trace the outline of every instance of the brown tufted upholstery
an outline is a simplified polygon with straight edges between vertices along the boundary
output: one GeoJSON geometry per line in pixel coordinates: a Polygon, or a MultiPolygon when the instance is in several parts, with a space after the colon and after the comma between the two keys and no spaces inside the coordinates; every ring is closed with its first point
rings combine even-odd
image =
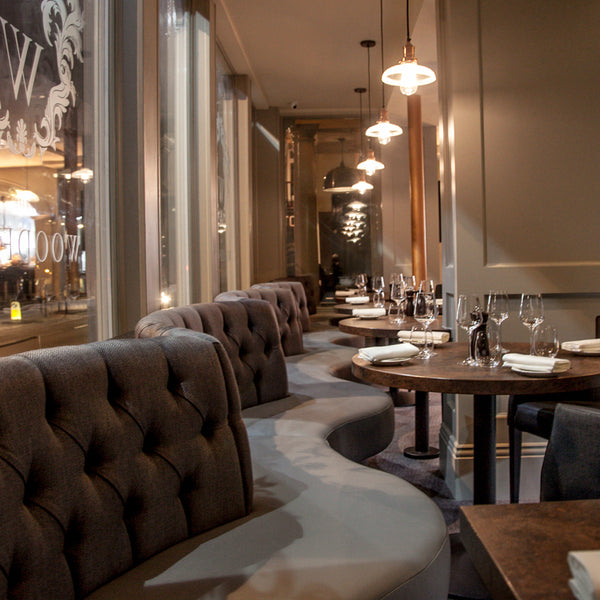
{"type": "Polygon", "coordinates": [[[288,383],[285,362],[279,337],[279,332],[272,307],[266,301],[242,298],[235,302],[225,302],[203,303],[156,311],[141,319],[136,326],[135,333],[136,337],[148,337],[174,334],[173,328],[181,328],[210,334],[222,343],[231,361],[240,392],[242,408],[246,408],[279,399],[288,394],[288,383]]]}
{"type": "Polygon", "coordinates": [[[201,334],[140,340],[118,340],[35,351],[0,359],[1,382],[0,395],[0,597],[20,600],[81,598],[138,563],[177,542],[248,514],[252,500],[252,478],[247,433],[241,420],[239,398],[231,366],[221,345],[211,337],[201,334]]]}
{"type": "Polygon", "coordinates": [[[319,292],[318,278],[316,276],[308,274],[289,276],[282,278],[273,279],[272,282],[281,282],[286,281],[295,282],[299,282],[303,285],[309,314],[316,314],[319,292]]]}
{"type": "Polygon", "coordinates": [[[286,356],[304,353],[302,325],[295,298],[291,290],[279,287],[270,289],[258,287],[245,290],[236,290],[224,292],[215,297],[215,302],[230,301],[236,301],[242,298],[262,299],[269,302],[275,312],[277,323],[279,328],[282,348],[286,356]]]}
{"type": "Polygon", "coordinates": [[[310,317],[305,290],[301,282],[297,281],[278,281],[276,282],[269,282],[256,284],[251,287],[256,288],[284,288],[291,289],[297,304],[298,312],[303,332],[308,332],[311,328],[311,324],[310,317]]]}

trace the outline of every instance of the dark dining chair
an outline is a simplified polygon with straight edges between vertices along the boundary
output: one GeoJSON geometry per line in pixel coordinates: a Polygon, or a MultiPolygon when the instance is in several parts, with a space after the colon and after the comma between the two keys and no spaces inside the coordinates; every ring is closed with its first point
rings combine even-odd
{"type": "Polygon", "coordinates": [[[554,501],[588,499],[600,499],[600,409],[572,404],[558,404],[555,411],[553,426],[542,466],[540,497],[541,501],[554,501]]]}
{"type": "MultiPolygon", "coordinates": [[[[561,403],[600,408],[600,389],[592,389],[577,392],[536,395],[514,395],[509,397],[507,416],[509,443],[509,470],[510,502],[515,503],[519,502],[522,438],[522,432],[527,432],[547,440],[550,439],[557,404],[561,403]]],[[[600,316],[596,316],[596,337],[600,337],[600,316]]]]}

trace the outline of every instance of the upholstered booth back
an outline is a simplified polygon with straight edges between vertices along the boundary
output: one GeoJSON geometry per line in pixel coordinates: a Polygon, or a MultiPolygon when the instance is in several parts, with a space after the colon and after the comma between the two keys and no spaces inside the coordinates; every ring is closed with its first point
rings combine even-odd
{"type": "Polygon", "coordinates": [[[276,282],[268,282],[256,284],[251,287],[256,288],[286,288],[291,290],[293,294],[297,304],[298,313],[303,331],[305,332],[310,331],[311,325],[310,316],[304,287],[300,281],[278,281],[276,282]]]}
{"type": "Polygon", "coordinates": [[[282,278],[272,279],[273,282],[289,281],[300,282],[303,286],[305,293],[309,314],[316,314],[317,310],[317,304],[319,300],[320,293],[318,279],[315,275],[307,274],[290,276],[282,278]]]}
{"type": "Polygon", "coordinates": [[[34,351],[0,359],[0,597],[23,600],[83,598],[95,589],[154,554],[189,537],[248,514],[252,500],[252,476],[247,434],[241,419],[239,397],[231,366],[222,346],[212,337],[199,334],[140,340],[117,340],[34,351]]]}
{"type": "Polygon", "coordinates": [[[219,340],[229,356],[239,388],[242,408],[248,407],[279,399],[287,395],[288,387],[285,362],[274,312],[270,304],[262,300],[239,298],[238,302],[225,302],[203,303],[157,311],[142,318],[135,327],[135,337],[149,337],[174,334],[187,330],[207,333],[219,340]]]}
{"type": "Polygon", "coordinates": [[[258,287],[245,290],[236,290],[224,292],[214,298],[217,302],[238,300],[244,298],[262,299],[268,301],[274,309],[280,334],[282,348],[286,356],[304,353],[302,324],[298,310],[297,303],[292,291],[281,287],[273,288],[258,287]]]}

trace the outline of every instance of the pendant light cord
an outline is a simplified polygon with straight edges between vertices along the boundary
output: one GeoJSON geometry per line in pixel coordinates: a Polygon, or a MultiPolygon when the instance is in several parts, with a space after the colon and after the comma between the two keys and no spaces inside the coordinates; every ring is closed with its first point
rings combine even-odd
{"type": "Polygon", "coordinates": [[[406,19],[407,37],[407,41],[410,42],[411,40],[410,36],[409,21],[409,0],[407,0],[406,3],[406,19]]]}
{"type": "MultiPolygon", "coordinates": [[[[383,0],[380,0],[380,34],[381,40],[380,45],[381,43],[381,71],[383,74],[384,68],[384,58],[383,35],[383,0]]],[[[382,108],[385,108],[385,87],[382,79],[381,84],[382,108]]]]}

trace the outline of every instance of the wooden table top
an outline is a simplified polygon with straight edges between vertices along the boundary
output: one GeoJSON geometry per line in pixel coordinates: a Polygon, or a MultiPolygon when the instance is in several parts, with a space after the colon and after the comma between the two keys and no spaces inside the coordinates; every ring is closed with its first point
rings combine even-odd
{"type": "Polygon", "coordinates": [[[573,501],[499,505],[478,505],[461,507],[461,540],[469,554],[494,600],[573,600],[574,596],[567,585],[571,574],[567,562],[567,553],[572,550],[600,549],[600,500],[579,500],[573,501]]]}
{"type": "MultiPolygon", "coordinates": [[[[600,357],[583,356],[561,351],[558,356],[571,360],[571,366],[568,371],[548,377],[531,377],[519,374],[506,367],[490,368],[474,367],[458,364],[468,355],[468,344],[450,342],[435,347],[436,356],[426,360],[413,359],[398,366],[376,366],[356,355],[352,359],[352,370],[354,375],[366,381],[380,385],[421,391],[486,395],[507,394],[529,394],[571,391],[600,387],[600,357]]],[[[511,352],[528,353],[529,344],[504,344],[511,352]]]]}
{"type": "MultiPolygon", "coordinates": [[[[400,324],[391,324],[387,316],[373,319],[362,319],[355,317],[341,320],[338,324],[340,331],[357,335],[362,335],[366,337],[380,337],[395,338],[399,330],[410,331],[412,327],[417,326],[422,329],[423,326],[411,317],[406,317],[404,322],[400,324]]],[[[449,331],[442,324],[442,320],[437,317],[430,326],[430,330],[436,330],[449,331]]]]}

